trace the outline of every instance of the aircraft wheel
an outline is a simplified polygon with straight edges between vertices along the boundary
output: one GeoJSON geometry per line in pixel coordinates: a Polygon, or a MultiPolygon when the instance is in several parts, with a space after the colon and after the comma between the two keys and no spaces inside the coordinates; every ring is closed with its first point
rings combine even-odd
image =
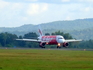
{"type": "Polygon", "coordinates": [[[62,48],[59,46],[57,46],[57,48],[62,48]]]}
{"type": "Polygon", "coordinates": [[[56,47],[59,48],[59,46],[56,47]]]}

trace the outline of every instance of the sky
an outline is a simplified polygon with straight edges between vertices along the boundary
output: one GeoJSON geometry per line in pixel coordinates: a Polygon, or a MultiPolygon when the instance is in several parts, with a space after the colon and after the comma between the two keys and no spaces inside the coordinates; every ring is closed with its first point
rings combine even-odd
{"type": "Polygon", "coordinates": [[[0,27],[17,27],[27,24],[31,24],[35,25],[43,23],[43,24],[46,23],[56,21],[70,20],[81,19],[89,18],[93,18],[93,0],[0,0],[0,27]]]}

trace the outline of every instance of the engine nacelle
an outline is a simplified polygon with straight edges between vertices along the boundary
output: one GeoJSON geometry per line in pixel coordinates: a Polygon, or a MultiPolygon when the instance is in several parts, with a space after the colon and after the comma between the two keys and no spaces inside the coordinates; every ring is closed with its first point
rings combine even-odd
{"type": "Polygon", "coordinates": [[[42,48],[46,48],[44,47],[46,43],[42,43],[42,42],[38,45],[42,48]]]}
{"type": "Polygon", "coordinates": [[[66,47],[70,44],[67,43],[63,43],[63,47],[66,47]]]}

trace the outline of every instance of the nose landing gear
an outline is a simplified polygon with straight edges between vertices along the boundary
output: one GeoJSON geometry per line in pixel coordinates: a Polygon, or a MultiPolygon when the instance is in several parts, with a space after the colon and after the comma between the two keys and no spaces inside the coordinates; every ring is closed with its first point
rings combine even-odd
{"type": "Polygon", "coordinates": [[[62,48],[59,46],[57,46],[57,48],[62,48]]]}
{"type": "Polygon", "coordinates": [[[62,45],[59,43],[58,42],[57,48],[62,48],[60,46],[62,45]]]}

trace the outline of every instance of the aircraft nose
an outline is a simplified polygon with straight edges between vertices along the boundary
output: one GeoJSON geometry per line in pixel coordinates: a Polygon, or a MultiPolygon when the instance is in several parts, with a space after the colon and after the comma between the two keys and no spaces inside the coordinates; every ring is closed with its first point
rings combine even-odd
{"type": "Polygon", "coordinates": [[[59,39],[58,43],[64,43],[66,41],[63,39],[59,39]]]}
{"type": "Polygon", "coordinates": [[[57,36],[57,42],[60,43],[64,43],[65,41],[64,37],[62,36],[57,36]]]}

